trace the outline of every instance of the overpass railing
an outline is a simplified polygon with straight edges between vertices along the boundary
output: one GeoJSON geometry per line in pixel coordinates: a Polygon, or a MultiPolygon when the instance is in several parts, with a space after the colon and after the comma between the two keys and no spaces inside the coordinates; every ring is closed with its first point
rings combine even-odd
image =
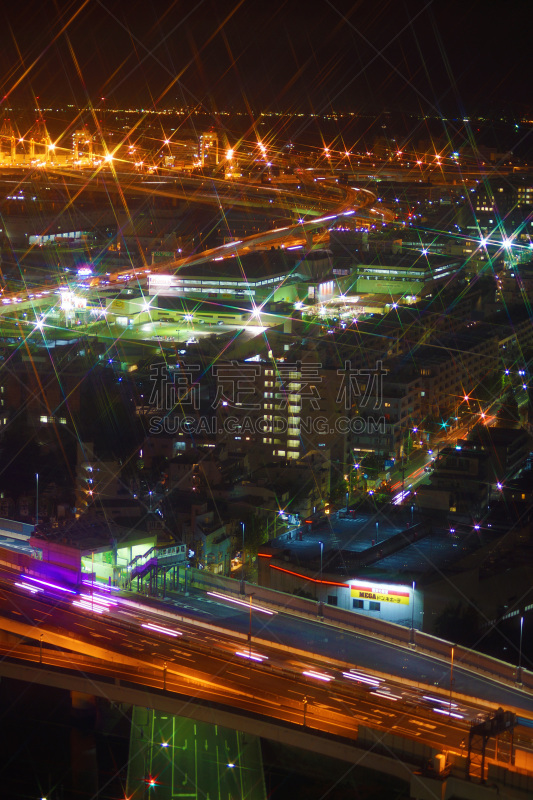
{"type": "MultiPolygon", "coordinates": [[[[247,594],[253,593],[255,602],[265,603],[281,611],[315,619],[318,617],[326,623],[362,634],[386,640],[396,645],[414,648],[443,661],[451,662],[453,648],[454,667],[465,669],[513,684],[519,683],[527,690],[533,689],[533,673],[522,668],[519,674],[516,666],[487,655],[418,630],[329,605],[253,584],[246,583],[247,594]]],[[[233,579],[194,569],[189,567],[189,586],[212,591],[221,591],[238,596],[240,583],[233,579]]]]}

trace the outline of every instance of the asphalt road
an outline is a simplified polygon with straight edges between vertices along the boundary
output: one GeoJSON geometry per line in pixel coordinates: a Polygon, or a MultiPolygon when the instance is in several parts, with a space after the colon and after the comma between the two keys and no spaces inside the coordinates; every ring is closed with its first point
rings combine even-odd
{"type": "MultiPolygon", "coordinates": [[[[267,615],[252,609],[252,640],[250,645],[231,637],[233,633],[248,634],[250,622],[249,609],[229,602],[214,600],[203,593],[166,601],[143,601],[136,594],[107,609],[90,602],[83,607],[73,606],[71,597],[65,603],[40,595],[29,597],[23,588],[9,586],[14,581],[4,580],[0,600],[0,615],[39,630],[62,631],[106,652],[117,652],[170,665],[191,664],[190,647],[208,654],[217,661],[210,669],[210,674],[226,678],[227,672],[241,674],[246,657],[235,653],[260,650],[267,662],[254,662],[254,669],[266,666],[287,670],[301,682],[304,670],[317,670],[331,674],[332,679],[344,686],[343,669],[352,668],[388,675],[387,686],[400,697],[405,689],[402,678],[430,686],[446,701],[450,696],[450,664],[394,645],[379,639],[333,628],[323,622],[308,620],[285,613],[267,615]],[[281,649],[279,645],[307,652],[305,658],[281,649]],[[208,630],[197,622],[214,625],[221,630],[208,630]],[[180,635],[169,638],[168,630],[177,630],[180,635]],[[156,625],[155,630],[145,625],[156,625]]],[[[485,712],[484,701],[507,707],[520,708],[526,716],[533,715],[533,696],[527,692],[463,670],[456,659],[453,672],[453,692],[473,698],[468,713],[469,720],[485,712]]],[[[199,671],[205,673],[208,662],[205,656],[199,662],[199,671]]],[[[98,655],[83,644],[80,652],[98,655]]]]}

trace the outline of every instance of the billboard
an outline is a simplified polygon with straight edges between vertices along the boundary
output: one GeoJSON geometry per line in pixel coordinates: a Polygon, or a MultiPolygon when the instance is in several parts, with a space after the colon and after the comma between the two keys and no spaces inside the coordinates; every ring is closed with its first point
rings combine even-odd
{"type": "Polygon", "coordinates": [[[386,586],[367,583],[363,584],[359,582],[356,584],[350,584],[351,598],[371,600],[381,602],[387,602],[397,604],[409,605],[410,601],[411,591],[409,587],[399,586],[386,586]]]}

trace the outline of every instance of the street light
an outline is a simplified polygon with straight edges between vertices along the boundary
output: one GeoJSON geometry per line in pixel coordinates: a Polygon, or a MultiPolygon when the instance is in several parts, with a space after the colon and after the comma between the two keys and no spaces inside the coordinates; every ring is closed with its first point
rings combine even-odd
{"type": "Polygon", "coordinates": [[[521,670],[522,650],[523,625],[523,616],[521,616],[520,621],[520,628],[519,651],[519,657],[517,675],[517,682],[520,683],[522,682],[521,670]]]}
{"type": "Polygon", "coordinates": [[[245,593],[244,565],[244,545],[245,523],[241,521],[242,531],[242,540],[241,563],[241,580],[240,589],[241,595],[245,593]]]}
{"type": "Polygon", "coordinates": [[[250,593],[249,598],[249,622],[248,641],[251,648],[252,630],[252,602],[253,594],[255,593],[250,593]]]}
{"type": "Polygon", "coordinates": [[[450,688],[449,711],[450,716],[452,712],[452,702],[453,680],[453,674],[454,652],[454,647],[452,644],[451,651],[451,655],[450,678],[450,688]]]}
{"type": "Polygon", "coordinates": [[[411,632],[411,641],[414,642],[414,613],[415,595],[415,591],[416,581],[413,580],[412,585],[412,609],[411,632]]]}
{"type": "MultiPolygon", "coordinates": [[[[323,548],[324,544],[323,541],[319,541],[320,549],[320,578],[319,583],[321,588],[322,583],[323,571],[323,548]]],[[[322,601],[319,594],[317,589],[315,594],[317,601],[317,616],[322,618],[322,601]]]]}
{"type": "Polygon", "coordinates": [[[379,542],[379,523],[377,520],[375,524],[376,528],[376,546],[379,542]]]}

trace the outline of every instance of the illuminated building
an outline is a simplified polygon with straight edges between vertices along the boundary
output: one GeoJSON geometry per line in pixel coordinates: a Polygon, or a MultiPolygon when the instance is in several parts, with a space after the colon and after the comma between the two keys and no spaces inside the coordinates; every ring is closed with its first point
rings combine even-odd
{"type": "Polygon", "coordinates": [[[484,380],[491,371],[498,369],[498,341],[497,330],[487,323],[473,322],[454,333],[447,333],[433,339],[430,343],[422,345],[416,352],[412,360],[412,367],[420,377],[421,391],[421,413],[423,417],[434,415],[438,420],[445,411],[451,414],[457,407],[463,396],[484,380]]]}
{"type": "Polygon", "coordinates": [[[369,253],[366,257],[357,259],[354,268],[356,279],[352,289],[359,293],[377,293],[426,296],[435,292],[442,283],[447,282],[460,268],[460,262],[451,261],[446,257],[421,253],[404,253],[394,256],[373,255],[369,253]]]}
{"type": "MultiPolygon", "coordinates": [[[[102,503],[108,500],[121,499],[129,500],[131,496],[130,492],[121,484],[121,468],[119,462],[110,457],[99,457],[95,455],[92,443],[78,443],[77,452],[76,481],[75,489],[76,499],[76,508],[78,515],[84,513],[91,506],[99,512],[103,507],[102,503]]],[[[140,513],[137,509],[135,517],[140,513]]]]}
{"type": "Polygon", "coordinates": [[[481,514],[486,508],[489,498],[489,460],[488,453],[469,446],[457,448],[448,447],[442,450],[436,462],[434,471],[430,477],[430,484],[418,486],[416,503],[418,508],[426,512],[456,513],[465,515],[469,518],[481,514]]]}
{"type": "Polygon", "coordinates": [[[328,451],[338,470],[344,464],[346,435],[348,431],[351,408],[344,408],[339,397],[342,387],[343,376],[335,369],[324,369],[317,356],[316,362],[311,360],[293,363],[283,361],[267,363],[253,362],[217,362],[217,411],[219,442],[224,444],[228,452],[245,454],[251,471],[267,463],[296,461],[311,451],[328,451]]]}
{"type": "Polygon", "coordinates": [[[163,297],[185,297],[223,301],[243,300],[250,302],[278,301],[293,302],[302,297],[306,297],[310,287],[330,272],[331,264],[328,251],[316,250],[303,255],[299,250],[272,249],[237,257],[229,251],[226,258],[219,256],[203,264],[190,266],[184,265],[177,275],[154,274],[149,276],[149,295],[163,297]]]}
{"type": "Polygon", "coordinates": [[[213,132],[208,132],[200,135],[198,142],[198,158],[202,167],[206,164],[211,164],[218,165],[219,161],[219,142],[217,134],[213,132]]]}
{"type": "Polygon", "coordinates": [[[420,246],[415,250],[404,250],[401,238],[390,239],[372,238],[363,233],[348,231],[332,231],[332,251],[334,259],[334,268],[342,267],[351,271],[351,291],[357,293],[376,294],[428,296],[439,290],[443,283],[447,283],[461,270],[461,262],[451,257],[428,252],[426,248],[420,246]]]}
{"type": "Polygon", "coordinates": [[[380,403],[376,409],[373,399],[364,406],[358,409],[363,418],[368,418],[369,422],[360,432],[352,432],[349,436],[349,445],[355,457],[361,457],[370,453],[374,453],[385,458],[398,458],[402,456],[406,442],[409,438],[412,428],[419,425],[421,421],[421,379],[409,370],[400,370],[384,377],[383,395],[380,403]],[[383,419],[382,425],[370,424],[370,420],[378,420],[383,419]]]}
{"type": "MultiPolygon", "coordinates": [[[[328,557],[326,561],[327,567],[322,573],[317,569],[316,559],[307,564],[296,563],[286,558],[286,554],[264,545],[260,551],[258,559],[259,572],[257,581],[261,585],[291,594],[303,593],[328,605],[406,626],[411,626],[413,620],[417,629],[422,627],[424,604],[424,594],[412,586],[412,582],[401,582],[382,574],[379,579],[366,577],[363,569],[357,576],[349,563],[341,570],[333,566],[328,557]]],[[[343,551],[347,560],[353,554],[343,551]]]]}
{"type": "Polygon", "coordinates": [[[470,205],[465,205],[461,211],[459,218],[460,225],[478,235],[480,230],[484,233],[489,233],[497,239],[503,231],[510,235],[518,231],[516,238],[529,241],[533,230],[533,224],[530,218],[530,210],[533,203],[533,180],[532,176],[512,175],[505,178],[497,177],[487,179],[479,183],[475,190],[470,193],[470,205]]]}

